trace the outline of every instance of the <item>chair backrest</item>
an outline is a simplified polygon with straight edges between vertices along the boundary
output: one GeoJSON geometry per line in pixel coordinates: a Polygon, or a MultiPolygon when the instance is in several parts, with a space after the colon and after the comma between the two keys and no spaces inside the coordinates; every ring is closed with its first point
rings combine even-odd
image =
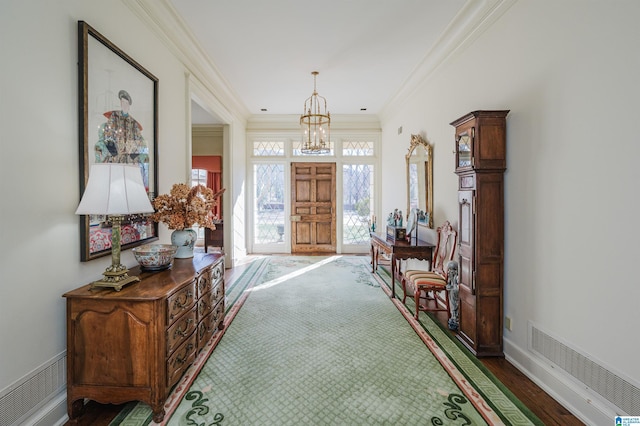
{"type": "Polygon", "coordinates": [[[449,221],[445,221],[441,226],[437,228],[437,240],[433,258],[433,268],[431,270],[445,277],[447,273],[446,266],[453,258],[456,247],[457,239],[457,231],[453,229],[449,221]]]}

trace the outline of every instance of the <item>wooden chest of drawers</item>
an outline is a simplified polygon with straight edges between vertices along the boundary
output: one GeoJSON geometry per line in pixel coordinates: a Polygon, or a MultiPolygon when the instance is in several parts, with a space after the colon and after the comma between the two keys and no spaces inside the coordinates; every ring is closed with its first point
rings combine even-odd
{"type": "Polygon", "coordinates": [[[195,359],[197,354],[223,326],[224,314],[224,263],[221,254],[196,254],[193,259],[176,259],[171,269],[159,272],[142,272],[137,268],[131,269],[131,274],[140,276],[141,282],[129,285],[118,292],[108,289],[91,289],[89,284],[62,295],[67,299],[67,404],[70,423],[74,424],[82,412],[85,398],[102,403],[121,403],[134,400],[143,401],[152,407],[154,421],[159,422],[165,417],[163,406],[171,390],[195,359]]]}

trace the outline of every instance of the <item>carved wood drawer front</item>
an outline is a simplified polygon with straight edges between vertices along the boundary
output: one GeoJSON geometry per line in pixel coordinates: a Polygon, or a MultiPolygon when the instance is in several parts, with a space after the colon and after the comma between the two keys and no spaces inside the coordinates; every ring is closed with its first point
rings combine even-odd
{"type": "Polygon", "coordinates": [[[224,293],[225,291],[224,286],[224,282],[218,282],[216,286],[213,288],[212,292],[213,300],[212,304],[214,305],[224,298],[224,293]]]}
{"type": "Polygon", "coordinates": [[[222,282],[219,282],[212,291],[202,296],[198,303],[198,307],[199,319],[201,319],[209,313],[212,309],[224,296],[224,286],[222,282]]]}
{"type": "Polygon", "coordinates": [[[216,326],[219,330],[223,328],[223,323],[225,312],[225,306],[224,301],[220,301],[216,306],[212,314],[212,326],[215,330],[216,326]]]}
{"type": "Polygon", "coordinates": [[[199,325],[198,332],[198,351],[202,350],[211,339],[217,331],[221,328],[224,317],[224,302],[222,301],[216,305],[212,312],[203,319],[199,325]]]}
{"type": "Polygon", "coordinates": [[[197,326],[197,319],[198,319],[195,306],[190,311],[176,321],[167,331],[167,357],[187,338],[193,333],[197,326]]]}
{"type": "Polygon", "coordinates": [[[195,359],[197,344],[197,333],[193,333],[182,345],[178,347],[169,359],[167,363],[167,388],[171,388],[181,377],[187,368],[192,364],[195,359]]]}
{"type": "Polygon", "coordinates": [[[170,324],[177,318],[185,312],[191,309],[195,305],[196,287],[196,282],[195,280],[178,291],[167,299],[167,324],[170,324]]]}
{"type": "Polygon", "coordinates": [[[198,285],[198,298],[201,298],[205,294],[210,291],[212,283],[211,274],[211,269],[207,269],[206,271],[203,271],[197,280],[198,282],[197,287],[198,285]]]}
{"type": "Polygon", "coordinates": [[[211,278],[212,286],[214,286],[218,283],[222,281],[224,277],[224,263],[225,262],[221,261],[214,265],[211,271],[211,278]]]}
{"type": "Polygon", "coordinates": [[[215,303],[213,299],[213,294],[214,293],[210,292],[202,296],[202,297],[198,302],[198,318],[201,319],[205,317],[212,310],[215,303]]]}

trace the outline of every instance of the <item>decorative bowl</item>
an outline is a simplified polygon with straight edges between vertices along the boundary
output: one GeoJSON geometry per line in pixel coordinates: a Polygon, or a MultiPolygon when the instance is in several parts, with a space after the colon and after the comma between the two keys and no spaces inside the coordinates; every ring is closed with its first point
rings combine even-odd
{"type": "Polygon", "coordinates": [[[150,271],[154,271],[166,269],[170,267],[178,248],[177,246],[168,244],[147,244],[132,248],[132,250],[137,261],[143,270],[150,271]]]}

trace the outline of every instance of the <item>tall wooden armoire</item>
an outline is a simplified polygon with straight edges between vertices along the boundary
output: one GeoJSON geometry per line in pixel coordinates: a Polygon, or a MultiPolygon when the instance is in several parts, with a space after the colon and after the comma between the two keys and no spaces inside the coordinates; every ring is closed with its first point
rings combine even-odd
{"type": "Polygon", "coordinates": [[[477,357],[494,356],[503,356],[503,272],[504,250],[504,172],[506,168],[506,118],[508,110],[496,111],[474,111],[450,123],[455,127],[456,155],[456,165],[455,172],[459,177],[458,199],[459,203],[459,282],[460,312],[458,339],[477,357]]]}

